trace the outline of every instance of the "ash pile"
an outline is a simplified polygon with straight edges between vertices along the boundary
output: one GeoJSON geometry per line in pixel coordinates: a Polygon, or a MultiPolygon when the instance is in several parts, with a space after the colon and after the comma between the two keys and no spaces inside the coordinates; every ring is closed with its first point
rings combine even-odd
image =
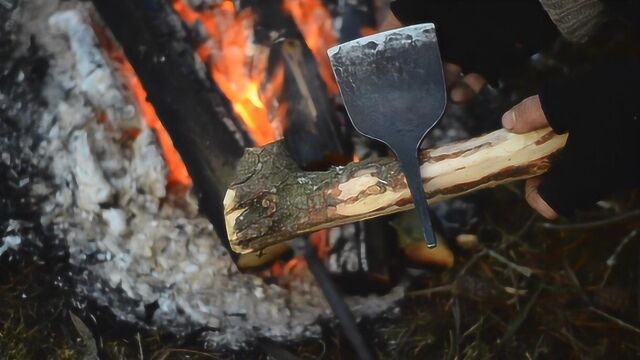
{"type": "MultiPolygon", "coordinates": [[[[285,288],[256,275],[240,273],[207,218],[199,214],[196,197],[188,187],[167,188],[168,168],[157,134],[144,119],[143,111],[113,61],[101,46],[96,29],[104,26],[90,3],[75,1],[34,1],[11,2],[2,11],[8,14],[3,36],[11,37],[16,46],[2,56],[8,59],[27,59],[32,65],[25,68],[8,61],[2,84],[3,123],[14,123],[13,140],[2,142],[2,161],[10,168],[28,163],[15,186],[27,192],[40,219],[32,219],[53,234],[45,239],[20,236],[17,223],[8,217],[1,253],[31,242],[55,241],[68,249],[69,261],[78,271],[73,277],[77,293],[108,307],[118,318],[146,327],[167,329],[180,334],[204,328],[206,339],[210,346],[240,347],[246,342],[262,336],[281,341],[319,335],[318,319],[330,317],[330,309],[308,272],[300,271],[290,275],[285,288]]],[[[357,315],[376,315],[391,309],[403,295],[401,285],[383,295],[351,296],[347,300],[357,315]]]]}

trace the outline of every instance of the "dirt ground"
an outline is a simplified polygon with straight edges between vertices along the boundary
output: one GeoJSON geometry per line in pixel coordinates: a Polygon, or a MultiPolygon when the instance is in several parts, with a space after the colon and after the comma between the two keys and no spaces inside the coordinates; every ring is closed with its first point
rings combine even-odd
{"type": "MultiPolygon", "coordinates": [[[[428,271],[415,278],[413,286],[399,312],[380,319],[367,320],[361,325],[365,335],[381,359],[577,358],[637,358],[640,354],[640,257],[638,194],[627,195],[610,201],[611,209],[597,209],[579,214],[576,220],[550,223],[535,215],[525,206],[519,185],[484,191],[478,195],[485,208],[478,230],[479,243],[472,249],[465,250],[455,247],[456,267],[447,271],[428,271]]],[[[76,358],[136,359],[253,359],[283,358],[281,352],[287,351],[301,358],[345,359],[354,357],[338,327],[326,324],[323,338],[298,344],[275,344],[265,341],[239,352],[221,350],[217,353],[206,352],[198,341],[198,334],[177,338],[171,335],[136,328],[116,321],[108,310],[74,296],[69,280],[72,269],[65,262],[65,253],[54,249],[24,248],[17,252],[7,251],[0,259],[0,356],[7,359],[76,358]]],[[[31,228],[32,233],[43,229],[31,228]]]]}

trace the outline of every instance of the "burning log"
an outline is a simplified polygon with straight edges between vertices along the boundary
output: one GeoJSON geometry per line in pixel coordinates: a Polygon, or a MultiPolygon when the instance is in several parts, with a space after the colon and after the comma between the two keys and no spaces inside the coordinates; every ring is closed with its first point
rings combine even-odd
{"type": "MultiPolygon", "coordinates": [[[[283,144],[278,142],[263,148],[247,149],[239,165],[237,174],[224,199],[226,227],[232,250],[241,253],[258,251],[268,246],[309,232],[410,209],[413,205],[404,177],[396,160],[388,158],[352,163],[344,167],[336,167],[324,172],[306,172],[299,169],[287,154],[283,144]]],[[[539,175],[550,167],[550,157],[564,146],[567,135],[557,136],[548,128],[517,136],[502,129],[477,138],[422,151],[421,158],[424,188],[431,203],[472,192],[477,190],[539,175]]]]}
{"type": "Polygon", "coordinates": [[[269,0],[256,2],[250,9],[256,13],[255,35],[256,42],[269,49],[269,68],[283,68],[284,80],[278,99],[278,115],[283,132],[284,141],[292,156],[300,166],[307,170],[325,170],[332,164],[347,164],[352,158],[349,127],[338,120],[336,108],[330,97],[337,94],[337,87],[325,51],[337,42],[331,23],[331,16],[320,0],[292,1],[269,0]]]}
{"type": "MultiPolygon", "coordinates": [[[[336,109],[329,96],[325,82],[314,55],[319,52],[326,63],[324,69],[331,73],[326,54],[327,47],[335,44],[335,37],[329,37],[330,43],[320,47],[316,31],[321,27],[304,21],[309,16],[307,7],[284,6],[281,0],[260,1],[242,4],[227,1],[194,8],[185,0],[171,0],[172,6],[189,30],[200,58],[206,66],[212,78],[232,104],[235,114],[258,147],[284,137],[298,164],[304,164],[306,168],[326,168],[331,164],[346,164],[352,158],[345,124],[337,120],[336,109]],[[306,38],[314,39],[314,51],[307,47],[306,38]],[[304,25],[304,29],[311,33],[304,37],[297,25],[304,25]]],[[[257,267],[272,261],[287,249],[286,245],[264,250],[259,257],[253,254],[238,259],[237,264],[242,269],[257,267]]],[[[328,13],[312,19],[330,25],[331,20],[328,13]]],[[[313,8],[321,12],[325,9],[320,1],[312,0],[313,8]]],[[[330,26],[326,35],[334,34],[330,26]]],[[[338,90],[331,76],[333,87],[338,90]]]]}
{"type": "Polygon", "coordinates": [[[200,205],[221,238],[225,238],[222,221],[222,197],[233,176],[236,163],[242,154],[243,148],[251,143],[232,115],[228,102],[212,82],[194,55],[194,50],[189,44],[179,19],[168,2],[157,0],[140,1],[114,0],[93,0],[94,5],[120,44],[142,83],[153,106],[181,156],[200,195],[200,205]]]}
{"type": "Polygon", "coordinates": [[[347,164],[352,156],[344,131],[340,131],[340,127],[336,119],[335,108],[328,97],[327,90],[318,73],[315,61],[302,41],[295,39],[287,39],[282,42],[279,49],[284,59],[286,79],[283,96],[286,100],[287,112],[284,134],[284,140],[297,164],[309,170],[326,169],[331,164],[347,164]]]}

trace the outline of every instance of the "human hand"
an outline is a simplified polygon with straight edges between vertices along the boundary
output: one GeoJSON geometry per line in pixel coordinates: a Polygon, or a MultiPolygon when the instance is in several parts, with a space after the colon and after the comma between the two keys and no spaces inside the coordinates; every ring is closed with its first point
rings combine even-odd
{"type": "Polygon", "coordinates": [[[609,195],[620,190],[640,186],[640,167],[638,163],[640,144],[636,137],[640,134],[640,94],[637,90],[637,85],[640,81],[640,62],[636,60],[618,61],[599,65],[580,75],[547,83],[538,95],[527,98],[504,114],[502,118],[503,127],[515,133],[523,133],[549,126],[558,134],[569,132],[566,147],[553,159],[551,168],[544,176],[528,180],[525,187],[526,200],[535,210],[548,219],[556,219],[558,214],[570,215],[574,210],[592,205],[609,195]]]}
{"type": "MultiPolygon", "coordinates": [[[[502,120],[503,127],[508,130],[515,133],[525,133],[549,126],[548,121],[542,109],[539,96],[537,95],[525,99],[503,115],[502,120]]],[[[551,220],[558,218],[558,214],[542,197],[538,192],[538,188],[542,181],[542,177],[536,177],[526,180],[525,186],[525,199],[531,207],[544,217],[551,220]]]]}

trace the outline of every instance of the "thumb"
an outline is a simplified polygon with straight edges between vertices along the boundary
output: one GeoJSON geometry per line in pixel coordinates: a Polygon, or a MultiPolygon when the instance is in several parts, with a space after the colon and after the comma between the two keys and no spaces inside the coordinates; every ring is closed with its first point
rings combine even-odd
{"type": "Polygon", "coordinates": [[[538,94],[525,99],[503,115],[502,120],[503,127],[508,130],[515,133],[524,133],[549,126],[547,119],[542,109],[540,100],[538,94]]]}
{"type": "Polygon", "coordinates": [[[541,196],[538,191],[538,187],[542,181],[542,177],[536,177],[527,180],[525,184],[525,198],[529,205],[541,215],[549,220],[553,220],[558,218],[559,216],[556,211],[552,208],[548,204],[541,196]]]}

